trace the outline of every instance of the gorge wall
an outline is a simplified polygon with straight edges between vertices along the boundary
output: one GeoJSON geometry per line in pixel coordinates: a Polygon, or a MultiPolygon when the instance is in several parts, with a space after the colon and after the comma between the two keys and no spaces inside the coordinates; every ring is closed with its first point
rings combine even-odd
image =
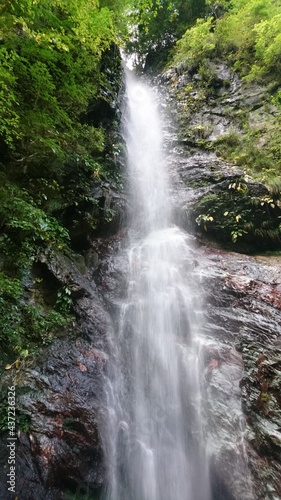
{"type": "MultiPolygon", "coordinates": [[[[198,76],[172,69],[156,80],[163,87],[162,106],[173,116],[165,133],[165,144],[174,185],[172,196],[174,221],[195,236],[195,251],[190,260],[190,266],[202,289],[204,306],[203,321],[206,340],[203,351],[203,369],[205,418],[208,423],[207,447],[211,460],[211,474],[214,500],[277,500],[281,498],[281,445],[280,352],[281,256],[249,256],[242,253],[280,248],[279,219],[281,213],[279,203],[262,183],[252,180],[244,170],[229,161],[225,161],[210,145],[235,131],[239,134],[241,109],[256,127],[270,118],[274,126],[274,108],[264,109],[264,88],[245,88],[225,65],[213,67],[213,84],[215,91],[209,101],[199,96],[198,76]],[[252,485],[245,471],[248,466],[252,476],[252,485]]],[[[116,325],[116,305],[125,292],[128,267],[125,254],[127,201],[126,194],[114,180],[89,181],[88,198],[78,207],[69,207],[64,211],[65,225],[71,230],[72,248],[70,252],[41,252],[32,270],[33,276],[39,278],[35,287],[25,284],[28,300],[51,301],[55,292],[61,285],[71,291],[73,323],[40,352],[5,373],[1,383],[1,394],[4,402],[7,388],[13,381],[17,388],[18,428],[17,458],[17,486],[20,500],[60,500],[64,498],[83,498],[88,494],[98,498],[105,480],[106,465],[103,460],[98,424],[104,416],[103,391],[104,375],[109,368],[116,325]],[[97,220],[97,228],[92,227],[85,212],[97,220]],[[110,221],[105,219],[110,209],[110,221]],[[73,227],[73,220],[80,222],[73,227]]],[[[0,498],[6,498],[7,433],[3,432],[0,445],[0,498]]],[[[120,137],[113,134],[112,144],[121,145],[108,153],[119,168],[126,187],[126,177],[120,137]]],[[[106,120],[113,121],[116,114],[106,113],[106,120]]]]}

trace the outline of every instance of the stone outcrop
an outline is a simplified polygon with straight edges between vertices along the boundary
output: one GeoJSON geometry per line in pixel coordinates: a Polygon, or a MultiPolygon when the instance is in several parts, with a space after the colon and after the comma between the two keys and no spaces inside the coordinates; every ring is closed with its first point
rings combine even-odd
{"type": "Polygon", "coordinates": [[[164,86],[170,97],[166,104],[172,117],[173,122],[177,124],[177,137],[173,142],[179,156],[179,167],[177,171],[182,182],[182,195],[180,199],[185,219],[185,227],[208,239],[216,241],[224,248],[251,254],[257,250],[280,249],[281,243],[280,223],[281,203],[278,193],[274,195],[265,185],[250,178],[246,168],[238,166],[222,159],[225,146],[228,152],[240,148],[242,154],[242,146],[246,140],[245,128],[253,133],[259,133],[259,143],[255,151],[255,155],[268,142],[274,128],[278,128],[278,109],[270,103],[270,91],[261,85],[243,83],[226,65],[209,62],[204,72],[192,74],[180,68],[170,69],[157,80],[164,86]],[[188,188],[188,199],[184,192],[184,187],[192,188],[192,195],[188,188]]]}
{"type": "Polygon", "coordinates": [[[280,389],[280,349],[281,259],[276,258],[273,262],[268,258],[253,258],[238,254],[202,248],[203,254],[199,260],[199,265],[206,303],[204,330],[207,341],[205,349],[206,369],[206,391],[208,430],[210,442],[210,452],[214,458],[215,468],[224,478],[235,498],[249,498],[277,500],[280,496],[281,463],[280,458],[280,445],[281,403],[279,395],[280,389]],[[247,475],[247,467],[251,474],[247,475]]]}
{"type": "MultiPolygon", "coordinates": [[[[99,297],[95,285],[86,273],[81,274],[71,257],[60,255],[42,255],[39,263],[43,268],[41,275],[49,273],[62,284],[67,284],[72,291],[75,315],[74,326],[69,330],[67,338],[57,339],[38,356],[36,360],[17,370],[12,370],[6,374],[2,381],[1,392],[4,397],[8,386],[12,384],[16,386],[16,405],[18,414],[17,429],[18,433],[17,448],[17,495],[23,500],[62,499],[67,492],[80,493],[98,492],[104,480],[104,470],[98,426],[103,416],[103,382],[107,367],[109,347],[112,340],[113,328],[112,322],[99,297]]],[[[9,435],[4,433],[1,440],[1,466],[0,497],[7,499],[6,475],[7,471],[7,439],[9,435]]]]}

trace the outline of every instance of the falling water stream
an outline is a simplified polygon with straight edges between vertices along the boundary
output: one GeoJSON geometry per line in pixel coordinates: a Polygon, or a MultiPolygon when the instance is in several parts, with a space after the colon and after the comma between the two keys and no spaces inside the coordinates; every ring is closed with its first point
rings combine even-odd
{"type": "Polygon", "coordinates": [[[128,250],[128,280],[127,299],[121,306],[115,366],[107,387],[108,418],[106,435],[104,439],[108,466],[108,486],[105,496],[106,500],[210,500],[210,492],[201,413],[201,400],[199,379],[200,367],[200,299],[192,268],[193,252],[191,238],[172,223],[168,166],[165,161],[162,126],[156,97],[151,89],[128,72],[126,109],[124,113],[124,135],[126,141],[131,210],[128,250]]]}

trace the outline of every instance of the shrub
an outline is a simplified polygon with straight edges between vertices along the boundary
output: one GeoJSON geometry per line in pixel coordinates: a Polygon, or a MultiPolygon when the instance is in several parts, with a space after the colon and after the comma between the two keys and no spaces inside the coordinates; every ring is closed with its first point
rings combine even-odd
{"type": "Polygon", "coordinates": [[[211,55],[215,47],[215,34],[211,31],[212,23],[212,19],[210,18],[205,21],[201,19],[198,19],[196,25],[186,31],[182,38],[177,43],[177,51],[174,60],[175,65],[183,62],[187,67],[192,66],[198,66],[203,60],[211,55]]]}

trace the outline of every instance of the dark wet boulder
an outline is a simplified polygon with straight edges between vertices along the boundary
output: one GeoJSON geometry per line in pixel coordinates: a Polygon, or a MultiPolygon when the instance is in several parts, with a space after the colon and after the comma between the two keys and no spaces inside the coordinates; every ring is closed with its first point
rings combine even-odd
{"type": "MultiPolygon", "coordinates": [[[[17,410],[19,414],[17,449],[17,490],[23,500],[35,500],[49,498],[53,500],[63,498],[63,492],[83,490],[95,491],[100,488],[104,478],[101,444],[98,429],[98,422],[102,420],[104,376],[107,368],[108,356],[102,349],[107,343],[112,331],[111,320],[100,304],[92,299],[80,298],[78,323],[81,331],[77,339],[57,340],[38,357],[32,366],[13,374],[13,383],[16,387],[17,410]],[[22,431],[20,422],[24,422],[22,431]]],[[[1,498],[6,498],[5,467],[1,469],[1,498]]],[[[8,435],[3,434],[1,444],[1,457],[7,462],[5,450],[8,435]]],[[[2,385],[2,397],[11,380],[11,373],[4,378],[2,385]]]]}
{"type": "MultiPolygon", "coordinates": [[[[90,343],[80,339],[76,341],[56,341],[37,361],[35,366],[18,375],[16,382],[17,410],[28,423],[28,428],[23,431],[18,428],[17,451],[17,471],[16,492],[22,500],[35,500],[49,498],[53,500],[64,498],[63,492],[78,490],[81,485],[94,491],[100,487],[103,480],[103,471],[101,447],[97,424],[102,407],[101,399],[103,385],[102,380],[107,358],[105,353],[93,347],[90,343]]],[[[7,466],[1,469],[1,498],[6,498],[7,491],[5,478],[7,466]]],[[[7,435],[3,435],[1,443],[2,451],[1,455],[4,459],[3,449],[7,446],[7,435]]]]}

